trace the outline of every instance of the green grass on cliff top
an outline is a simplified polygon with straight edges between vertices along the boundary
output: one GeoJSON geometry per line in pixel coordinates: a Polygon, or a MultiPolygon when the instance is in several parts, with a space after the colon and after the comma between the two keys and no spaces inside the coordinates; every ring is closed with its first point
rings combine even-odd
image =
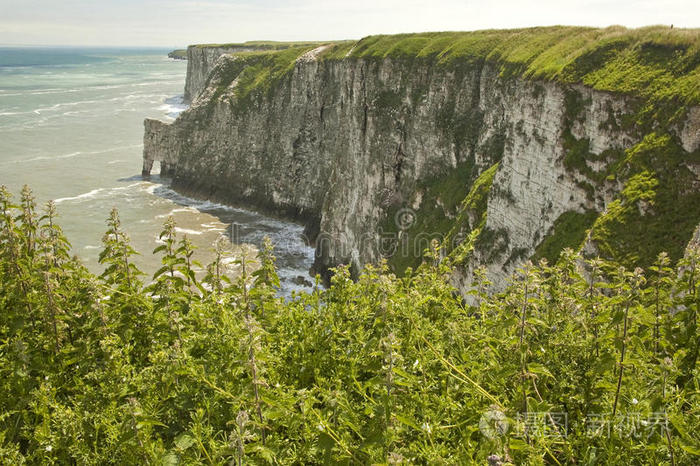
{"type": "Polygon", "coordinates": [[[555,26],[522,29],[477,31],[473,32],[448,32],[369,36],[353,44],[338,44],[324,56],[328,59],[353,58],[393,58],[397,59],[417,57],[433,60],[440,64],[491,62],[499,65],[503,75],[517,75],[535,79],[555,80],[567,83],[581,83],[596,89],[662,99],[676,99],[685,104],[700,104],[700,29],[676,29],[666,26],[653,26],[636,29],[614,26],[602,29],[595,28],[555,26]]]}
{"type": "MultiPolygon", "coordinates": [[[[700,104],[700,29],[679,29],[666,26],[653,26],[636,29],[629,29],[619,26],[604,28],[555,26],[521,29],[476,31],[472,32],[443,32],[370,36],[355,42],[324,42],[332,45],[320,55],[325,60],[360,59],[423,59],[442,65],[460,66],[489,62],[498,66],[503,76],[522,76],[532,79],[552,80],[567,83],[581,83],[596,89],[637,96],[657,102],[670,102],[684,106],[700,104]]],[[[241,45],[270,48],[265,53],[280,53],[293,49],[303,53],[303,49],[324,44],[319,42],[278,43],[274,42],[248,42],[241,44],[200,45],[196,47],[241,45]]],[[[287,53],[285,57],[293,65],[296,55],[287,53]]],[[[276,60],[275,67],[281,68],[276,60]]]]}

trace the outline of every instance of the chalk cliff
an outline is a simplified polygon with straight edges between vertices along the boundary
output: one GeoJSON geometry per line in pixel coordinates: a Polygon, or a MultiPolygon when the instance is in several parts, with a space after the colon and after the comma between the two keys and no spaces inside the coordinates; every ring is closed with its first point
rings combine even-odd
{"type": "Polygon", "coordinates": [[[435,239],[456,266],[453,282],[465,293],[470,289],[476,267],[484,267],[496,290],[504,287],[508,273],[529,258],[555,260],[563,247],[570,247],[630,264],[648,263],[663,249],[678,259],[700,220],[700,104],[697,31],[677,31],[660,40],[656,29],[641,30],[572,28],[540,28],[528,30],[376,36],[353,43],[310,45],[260,53],[244,53],[220,47],[189,47],[186,96],[195,101],[173,124],[145,120],[144,174],[149,174],[154,161],[161,161],[161,170],[174,177],[174,186],[189,193],[262,209],[303,220],[317,245],[316,272],[345,263],[356,269],[387,256],[397,272],[421,262],[421,251],[435,239]],[[676,80],[669,86],[664,72],[676,80]]]}

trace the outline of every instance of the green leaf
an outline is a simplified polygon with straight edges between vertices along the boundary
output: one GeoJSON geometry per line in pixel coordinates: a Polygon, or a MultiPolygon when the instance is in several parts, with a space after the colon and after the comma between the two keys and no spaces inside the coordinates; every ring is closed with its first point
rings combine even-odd
{"type": "Polygon", "coordinates": [[[154,279],[156,279],[166,272],[169,271],[169,267],[167,265],[160,268],[154,273],[153,278],[154,279]]]}
{"type": "Polygon", "coordinates": [[[692,455],[696,456],[700,456],[700,448],[696,446],[689,445],[682,442],[680,442],[680,446],[683,450],[692,455]]]}
{"type": "Polygon", "coordinates": [[[167,452],[161,457],[160,464],[163,466],[176,466],[180,463],[178,455],[174,452],[167,452]]]}
{"type": "Polygon", "coordinates": [[[260,455],[263,459],[269,463],[274,463],[275,456],[273,451],[270,449],[264,446],[260,445],[256,445],[253,449],[253,451],[260,455]]]}
{"type": "Polygon", "coordinates": [[[508,444],[510,449],[515,450],[525,450],[529,448],[529,445],[524,441],[520,439],[516,438],[509,438],[508,444]]]}
{"type": "Polygon", "coordinates": [[[543,375],[549,377],[554,378],[554,377],[550,371],[544,366],[540,364],[536,363],[528,363],[527,368],[528,366],[528,372],[539,375],[543,375]]]}
{"type": "Polygon", "coordinates": [[[181,433],[174,439],[174,443],[177,448],[181,450],[185,450],[195,444],[195,440],[187,433],[181,433]]]}
{"type": "Polygon", "coordinates": [[[396,414],[395,413],[395,418],[401,423],[414,429],[420,431],[421,429],[417,424],[410,419],[402,415],[396,414]]]}

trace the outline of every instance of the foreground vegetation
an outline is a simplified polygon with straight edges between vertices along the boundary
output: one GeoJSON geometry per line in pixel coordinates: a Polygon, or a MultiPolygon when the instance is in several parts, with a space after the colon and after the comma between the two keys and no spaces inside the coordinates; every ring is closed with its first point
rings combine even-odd
{"type": "Polygon", "coordinates": [[[697,316],[700,299],[700,254],[693,250],[673,268],[663,253],[650,269],[629,271],[597,260],[586,263],[585,276],[571,251],[564,251],[557,265],[525,265],[504,293],[490,297],[485,279],[476,283],[472,306],[465,305],[446,282],[451,267],[437,252],[427,253],[424,264],[401,279],[371,266],[354,283],[345,268],[338,269],[330,287],[284,300],[278,296],[272,246],[262,248],[255,273],[249,273],[251,258],[239,257],[237,279],[228,279],[223,265],[226,249],[221,241],[202,281],[197,280],[192,246],[186,238],[176,238],[172,220],[166,221],[157,253],[164,265],[151,279],[145,279],[132,262],[133,252],[115,211],[109,216],[100,261],[106,268],[100,277],[92,276],[70,253],[51,202],[40,218],[28,188],[15,206],[7,190],[0,190],[0,451],[0,463],[83,464],[316,464],[483,463],[498,464],[694,464],[700,453],[700,421],[697,316]]]}

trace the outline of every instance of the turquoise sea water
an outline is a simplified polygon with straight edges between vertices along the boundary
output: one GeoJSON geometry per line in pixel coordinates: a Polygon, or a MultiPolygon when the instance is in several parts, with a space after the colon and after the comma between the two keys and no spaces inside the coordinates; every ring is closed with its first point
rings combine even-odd
{"type": "Polygon", "coordinates": [[[150,275],[158,267],[158,258],[149,254],[157,245],[157,236],[167,216],[174,215],[180,234],[187,234],[199,248],[198,257],[205,264],[211,257],[211,243],[235,223],[238,242],[258,245],[268,235],[276,245],[284,291],[303,288],[293,283],[301,277],[305,277],[313,259],[313,251],[301,241],[302,228],[298,225],[266,217],[253,212],[185,198],[172,191],[157,175],[148,180],[140,178],[144,118],[173,119],[184,107],[181,102],[187,62],[167,58],[167,50],[152,50],[0,48],[0,182],[17,194],[25,183],[32,187],[40,205],[52,198],[57,203],[62,225],[76,253],[92,271],[100,272],[101,268],[97,261],[106,219],[112,206],[119,209],[122,222],[140,256],[137,260],[139,266],[150,275]]]}

